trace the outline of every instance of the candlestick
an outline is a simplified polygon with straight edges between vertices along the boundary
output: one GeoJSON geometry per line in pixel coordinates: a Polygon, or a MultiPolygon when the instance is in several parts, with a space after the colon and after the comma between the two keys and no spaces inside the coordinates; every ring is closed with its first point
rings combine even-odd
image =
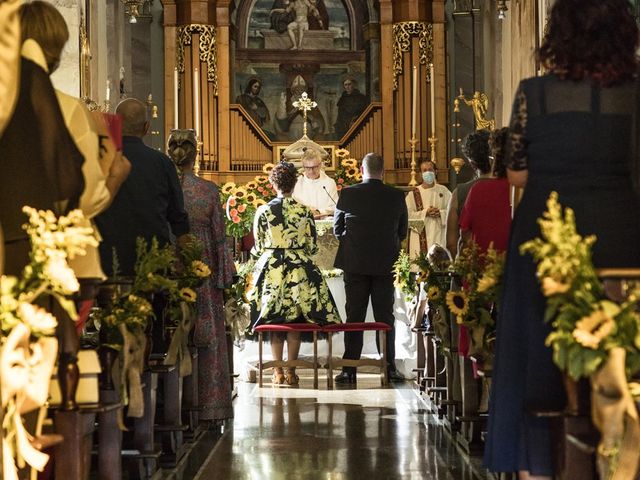
{"type": "Polygon", "coordinates": [[[430,71],[430,90],[431,112],[431,136],[435,138],[435,86],[434,67],[432,63],[429,65],[430,71]]]}
{"type": "Polygon", "coordinates": [[[417,165],[415,156],[416,152],[416,146],[419,142],[414,135],[409,141],[411,148],[411,178],[408,185],[413,187],[418,185],[417,178],[417,165]]]}
{"type": "Polygon", "coordinates": [[[199,121],[199,72],[196,66],[193,73],[193,80],[194,86],[193,84],[194,93],[193,91],[194,111],[194,124],[193,122],[195,133],[197,139],[199,136],[199,132],[200,128],[199,121]]]}
{"type": "Polygon", "coordinates": [[[412,97],[412,139],[415,139],[416,135],[416,121],[417,99],[417,75],[418,71],[416,66],[414,64],[413,69],[413,74],[412,97]]]}
{"type": "Polygon", "coordinates": [[[178,115],[179,117],[178,102],[179,91],[178,70],[177,66],[174,70],[174,128],[177,129],[179,128],[179,122],[178,115]]]}

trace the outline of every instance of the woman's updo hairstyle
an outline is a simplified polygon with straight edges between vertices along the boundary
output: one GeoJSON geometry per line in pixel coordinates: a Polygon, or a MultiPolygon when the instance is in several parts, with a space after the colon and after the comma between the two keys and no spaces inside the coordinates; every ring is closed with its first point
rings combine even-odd
{"type": "Polygon", "coordinates": [[[483,174],[489,173],[491,169],[489,142],[490,131],[483,129],[474,132],[468,135],[463,139],[462,146],[462,152],[467,159],[483,174]]]}
{"type": "Polygon", "coordinates": [[[296,185],[298,177],[298,172],[293,164],[285,161],[280,161],[272,170],[269,176],[269,179],[272,185],[278,190],[285,194],[291,193],[296,185]]]}

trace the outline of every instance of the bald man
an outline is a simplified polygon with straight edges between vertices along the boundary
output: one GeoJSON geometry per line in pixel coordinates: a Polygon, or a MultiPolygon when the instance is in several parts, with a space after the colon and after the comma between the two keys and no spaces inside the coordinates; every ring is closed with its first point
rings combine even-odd
{"type": "Polygon", "coordinates": [[[132,164],[131,173],[118,192],[111,206],[95,219],[104,239],[100,246],[100,254],[103,268],[109,277],[113,275],[113,251],[117,253],[120,275],[128,276],[133,275],[136,256],[136,238],[141,237],[149,242],[155,237],[161,245],[169,244],[171,233],[179,240],[189,232],[188,218],[184,208],[182,191],[175,167],[166,155],[145,145],[142,140],[148,131],[150,126],[147,116],[147,106],[139,100],[131,98],[123,101],[116,107],[116,113],[122,117],[123,152],[132,164]]]}

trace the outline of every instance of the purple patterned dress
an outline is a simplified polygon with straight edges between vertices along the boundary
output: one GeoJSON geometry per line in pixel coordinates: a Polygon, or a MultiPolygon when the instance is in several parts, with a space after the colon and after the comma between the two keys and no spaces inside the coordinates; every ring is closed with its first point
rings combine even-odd
{"type": "Polygon", "coordinates": [[[188,214],[192,234],[204,245],[203,260],[211,269],[212,275],[198,291],[197,308],[197,317],[194,330],[194,342],[198,349],[198,382],[199,404],[202,409],[199,417],[204,420],[215,420],[233,417],[231,391],[223,306],[223,288],[231,283],[235,270],[233,260],[226,246],[225,227],[218,187],[213,183],[199,178],[189,172],[184,174],[182,181],[185,208],[188,214]]]}

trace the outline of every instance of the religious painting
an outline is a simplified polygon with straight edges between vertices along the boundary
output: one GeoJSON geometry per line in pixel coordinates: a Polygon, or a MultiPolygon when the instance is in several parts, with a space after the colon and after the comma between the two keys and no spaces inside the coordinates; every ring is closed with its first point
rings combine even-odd
{"type": "Polygon", "coordinates": [[[349,50],[351,35],[348,15],[342,0],[258,0],[253,7],[248,25],[248,48],[275,50],[349,50]]]}
{"type": "Polygon", "coordinates": [[[366,48],[379,48],[378,42],[366,46],[362,34],[362,25],[365,20],[361,5],[350,0],[257,0],[250,2],[240,3],[237,22],[240,35],[236,51],[232,101],[242,107],[244,111],[272,142],[293,142],[301,138],[305,129],[305,121],[301,112],[293,106],[304,91],[317,103],[317,107],[308,113],[306,124],[307,136],[317,142],[346,142],[354,125],[372,101],[379,100],[379,66],[370,64],[368,59],[380,57],[378,53],[367,52],[366,48]]]}

